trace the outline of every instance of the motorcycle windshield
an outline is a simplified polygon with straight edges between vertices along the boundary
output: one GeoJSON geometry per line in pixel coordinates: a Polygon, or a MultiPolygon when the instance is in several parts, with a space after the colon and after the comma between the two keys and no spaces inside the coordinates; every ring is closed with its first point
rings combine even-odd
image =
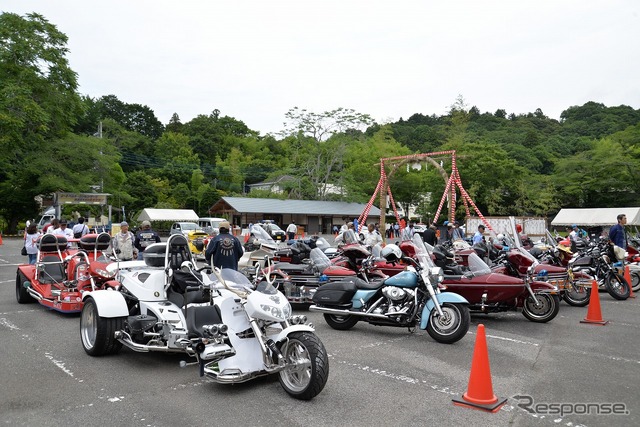
{"type": "Polygon", "coordinates": [[[539,263],[538,260],[525,249],[523,247],[521,243],[520,238],[516,229],[515,217],[509,217],[510,221],[510,227],[509,234],[505,234],[505,239],[508,239],[509,243],[509,247],[513,249],[517,249],[524,257],[529,259],[534,267],[536,265],[539,263]]]}
{"type": "Polygon", "coordinates": [[[475,253],[471,253],[468,257],[468,267],[470,272],[475,276],[483,275],[491,273],[491,270],[487,264],[475,253]]]}
{"type": "Polygon", "coordinates": [[[409,227],[406,227],[402,230],[401,235],[401,241],[410,241],[413,239],[413,235],[409,227]]]}
{"type": "MultiPolygon", "coordinates": [[[[253,286],[249,279],[243,274],[233,269],[228,268],[224,268],[220,270],[220,276],[228,288],[242,290],[244,291],[253,289],[253,286]]],[[[211,274],[210,277],[211,281],[215,284],[219,284],[220,282],[218,278],[215,274],[211,274]]]]}
{"type": "Polygon", "coordinates": [[[412,243],[416,246],[416,258],[424,268],[429,268],[436,267],[431,257],[431,255],[419,233],[415,233],[412,239],[412,243]]]}
{"type": "Polygon", "coordinates": [[[309,256],[314,266],[315,266],[321,271],[329,267],[331,263],[330,259],[326,256],[322,250],[316,247],[312,249],[309,256]]]}
{"type": "Polygon", "coordinates": [[[353,229],[347,229],[343,234],[343,242],[348,245],[349,244],[360,244],[360,242],[356,234],[353,229]]]}
{"type": "Polygon", "coordinates": [[[545,230],[545,242],[546,244],[555,248],[557,246],[557,242],[556,240],[551,234],[548,230],[545,230]]]}
{"type": "Polygon", "coordinates": [[[323,251],[331,246],[325,238],[321,237],[319,237],[316,241],[315,243],[317,248],[321,249],[323,251]]]}
{"type": "Polygon", "coordinates": [[[262,243],[267,243],[265,244],[276,246],[276,243],[267,232],[265,229],[258,225],[253,225],[250,230],[250,233],[257,239],[262,243]]]}
{"type": "Polygon", "coordinates": [[[373,247],[372,246],[371,252],[372,256],[376,259],[382,258],[381,253],[381,252],[383,248],[381,242],[373,247]]]}

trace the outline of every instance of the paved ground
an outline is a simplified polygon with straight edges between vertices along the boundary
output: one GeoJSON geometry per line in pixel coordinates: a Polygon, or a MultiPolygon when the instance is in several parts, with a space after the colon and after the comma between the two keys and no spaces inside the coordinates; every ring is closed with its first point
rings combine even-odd
{"type": "Polygon", "coordinates": [[[257,425],[318,426],[422,425],[525,426],[640,426],[640,300],[616,301],[606,294],[600,294],[603,316],[611,322],[606,326],[581,325],[587,309],[562,305],[559,316],[548,324],[533,324],[517,312],[488,316],[473,316],[471,332],[457,344],[445,345],[434,342],[424,330],[413,334],[399,328],[376,327],[360,323],[352,330],[341,332],[330,329],[318,313],[308,313],[330,355],[330,378],[323,392],[309,403],[292,400],[281,388],[276,378],[264,378],[233,386],[216,384],[198,377],[196,366],[179,369],[180,355],[141,354],[125,349],[116,356],[93,358],[85,354],[79,341],[79,317],[50,312],[38,304],[20,305],[15,300],[15,266],[26,258],[19,256],[20,240],[6,238],[0,249],[0,379],[0,420],[4,425],[53,426],[195,426],[208,425],[231,426],[257,425]],[[498,413],[491,414],[454,406],[450,399],[459,397],[467,390],[477,324],[486,325],[494,394],[510,399],[498,413]],[[628,415],[584,415],[587,403],[618,404],[628,415]],[[545,414],[564,401],[563,411],[572,408],[579,413],[545,414]],[[537,405],[533,414],[517,405],[532,401],[537,405]]]}

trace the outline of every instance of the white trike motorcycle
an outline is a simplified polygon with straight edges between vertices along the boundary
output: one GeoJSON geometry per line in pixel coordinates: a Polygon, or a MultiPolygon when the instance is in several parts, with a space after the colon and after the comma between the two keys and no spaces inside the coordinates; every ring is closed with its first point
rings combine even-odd
{"type": "Polygon", "coordinates": [[[260,376],[279,373],[280,383],[287,393],[298,399],[309,400],[321,392],[327,380],[329,371],[327,352],[310,324],[306,324],[306,316],[291,316],[291,307],[285,296],[267,282],[260,283],[254,291],[247,278],[234,270],[214,270],[212,275],[203,274],[205,267],[196,271],[186,238],[180,235],[172,235],[167,242],[150,245],[144,252],[144,262],[135,261],[112,264],[110,268],[117,268],[117,278],[121,284],[120,290],[100,290],[84,293],[80,327],[82,345],[89,355],[98,356],[118,352],[124,345],[135,351],[183,352],[196,358],[200,368],[200,374],[220,383],[235,383],[247,381],[260,376]]]}

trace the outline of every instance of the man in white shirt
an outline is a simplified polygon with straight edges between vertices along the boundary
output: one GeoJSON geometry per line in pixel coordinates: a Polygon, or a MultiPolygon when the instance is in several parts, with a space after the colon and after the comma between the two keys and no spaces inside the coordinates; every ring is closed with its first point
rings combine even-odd
{"type": "MultiPolygon", "coordinates": [[[[67,222],[64,218],[59,221],[59,228],[55,229],[53,232],[54,235],[59,235],[64,237],[68,240],[73,238],[73,234],[72,230],[67,227],[67,222]]],[[[68,246],[71,246],[71,243],[69,243],[68,246]]]]}
{"type": "Polygon", "coordinates": [[[297,227],[294,222],[293,220],[289,225],[286,230],[287,236],[288,234],[288,239],[291,240],[295,239],[295,236],[297,232],[297,227]]]}
{"type": "Polygon", "coordinates": [[[371,248],[378,244],[382,243],[382,238],[380,233],[375,229],[375,225],[371,223],[369,224],[368,225],[368,231],[365,237],[364,243],[365,245],[366,246],[371,248]]]}

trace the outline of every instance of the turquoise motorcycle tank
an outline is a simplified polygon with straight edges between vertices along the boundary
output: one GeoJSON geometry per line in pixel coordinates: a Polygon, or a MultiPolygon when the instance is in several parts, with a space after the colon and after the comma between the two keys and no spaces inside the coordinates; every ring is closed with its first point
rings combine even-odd
{"type": "Polygon", "coordinates": [[[413,288],[417,286],[418,278],[416,273],[408,271],[402,271],[394,276],[387,278],[384,283],[387,286],[395,286],[400,287],[413,288]]]}

